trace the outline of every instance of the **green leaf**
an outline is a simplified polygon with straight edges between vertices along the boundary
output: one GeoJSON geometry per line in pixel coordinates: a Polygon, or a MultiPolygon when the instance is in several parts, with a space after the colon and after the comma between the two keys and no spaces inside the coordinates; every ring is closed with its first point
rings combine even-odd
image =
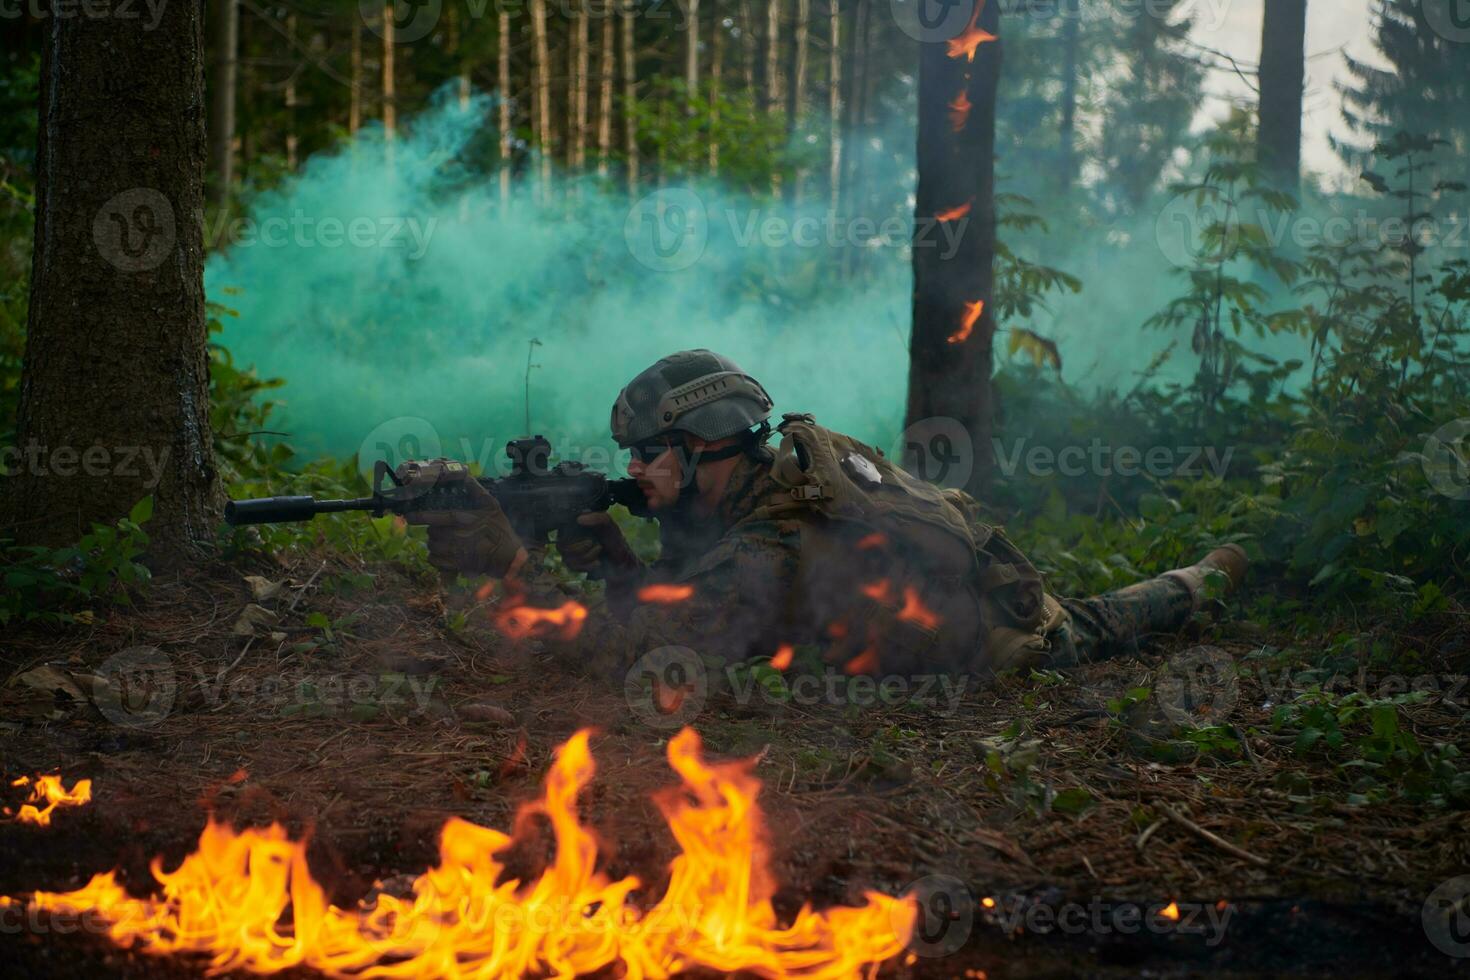
{"type": "Polygon", "coordinates": [[[1080,814],[1092,806],[1095,802],[1090,792],[1079,787],[1073,787],[1058,793],[1052,801],[1052,809],[1056,812],[1072,815],[1080,814]]]}
{"type": "Polygon", "coordinates": [[[143,498],[135,504],[128,515],[128,519],[136,525],[141,525],[147,522],[153,514],[154,505],[153,497],[150,495],[143,498]]]}

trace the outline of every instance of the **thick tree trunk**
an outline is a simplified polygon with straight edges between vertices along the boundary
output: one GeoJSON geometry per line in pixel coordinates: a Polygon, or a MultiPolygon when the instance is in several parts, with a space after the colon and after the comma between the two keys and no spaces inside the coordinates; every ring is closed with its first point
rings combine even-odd
{"type": "Polygon", "coordinates": [[[718,132],[720,121],[720,102],[722,95],[725,32],[718,0],[712,0],[712,20],[710,82],[709,86],[710,126],[708,153],[708,160],[711,174],[718,174],[720,148],[718,132]]]}
{"type": "MultiPolygon", "coordinates": [[[[786,92],[786,128],[789,140],[793,139],[800,122],[804,106],[808,56],[810,9],[810,0],[796,0],[793,41],[788,53],[789,59],[786,92]]],[[[788,190],[788,198],[795,206],[801,203],[803,186],[807,173],[799,168],[794,174],[788,190]]]]}
{"type": "Polygon", "coordinates": [[[699,83],[699,0],[683,0],[684,18],[684,25],[686,33],[685,46],[685,78],[686,98],[691,100],[696,96],[699,83]]]}
{"type": "MultiPolygon", "coordinates": [[[[977,496],[983,493],[993,466],[991,442],[992,419],[993,263],[995,247],[994,169],[996,104],[1001,55],[999,42],[980,44],[972,62],[962,54],[954,58],[947,42],[920,44],[915,241],[912,252],[914,292],[906,427],[933,417],[956,420],[969,434],[976,462],[966,488],[977,496]],[[936,227],[935,214],[968,203],[972,206],[953,251],[936,227]],[[957,131],[951,123],[949,105],[962,91],[973,106],[965,122],[957,131]],[[985,302],[983,314],[972,320],[976,302],[985,302]]],[[[999,36],[999,3],[989,0],[980,12],[978,27],[992,35],[999,36]]]]}
{"type": "Polygon", "coordinates": [[[782,0],[767,0],[765,67],[765,105],[768,112],[773,114],[781,110],[781,84],[779,59],[780,47],[780,28],[782,0]]]}
{"type": "Polygon", "coordinates": [[[1257,154],[1258,162],[1272,180],[1283,188],[1292,189],[1299,184],[1305,66],[1305,42],[1306,0],[1265,0],[1260,71],[1260,120],[1257,154]]]}
{"type": "Polygon", "coordinates": [[[639,146],[635,112],[637,95],[636,54],[634,31],[635,10],[631,2],[625,2],[621,10],[622,42],[622,63],[623,81],[625,154],[627,159],[626,177],[629,196],[636,195],[639,182],[639,146]]]}
{"type": "Polygon", "coordinates": [[[212,115],[209,135],[210,171],[214,178],[213,203],[220,208],[227,208],[232,195],[234,176],[234,152],[239,39],[239,15],[238,0],[214,0],[211,10],[214,44],[216,54],[211,81],[211,98],[212,115]]]}
{"type": "Polygon", "coordinates": [[[567,157],[570,168],[574,171],[580,171],[584,165],[588,114],[588,14],[584,3],[578,2],[573,10],[569,42],[568,69],[569,82],[568,101],[569,134],[567,157]]]}
{"type": "MultiPolygon", "coordinates": [[[[297,168],[299,141],[297,130],[297,116],[296,111],[298,103],[296,81],[294,72],[288,79],[283,91],[283,100],[285,123],[285,157],[288,170],[293,171],[297,168]]],[[[286,32],[291,41],[295,42],[297,21],[294,13],[286,18],[286,32]]]]}
{"type": "Polygon", "coordinates": [[[381,78],[382,94],[382,116],[385,138],[389,145],[390,155],[392,143],[396,137],[395,21],[392,0],[386,0],[382,15],[382,74],[381,78]]]}
{"type": "MultiPolygon", "coordinates": [[[[10,483],[8,534],[26,543],[73,543],[94,522],[114,522],[146,495],[154,498],[150,552],[165,561],[193,558],[209,549],[222,505],[211,438],[202,265],[203,180],[206,154],[202,3],[177,3],[160,6],[157,29],[140,32],[136,20],[113,16],[53,17],[45,22],[37,165],[37,203],[27,341],[16,428],[20,453],[10,483]]],[[[109,13],[126,0],[106,0],[109,13]]]]}
{"type": "Polygon", "coordinates": [[[606,8],[601,19],[600,62],[598,80],[599,84],[597,144],[598,148],[597,172],[600,177],[607,177],[612,143],[612,126],[615,67],[615,34],[611,8],[606,8]]]}

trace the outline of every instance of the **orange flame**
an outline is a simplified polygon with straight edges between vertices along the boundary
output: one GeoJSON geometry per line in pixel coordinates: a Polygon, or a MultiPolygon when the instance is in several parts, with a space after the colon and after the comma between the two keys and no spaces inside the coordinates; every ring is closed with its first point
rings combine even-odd
{"type": "Polygon", "coordinates": [[[869,674],[876,674],[879,669],[879,661],[876,649],[868,647],[845,664],[843,668],[844,672],[850,675],[869,674]]]}
{"type": "Polygon", "coordinates": [[[22,776],[12,780],[10,785],[16,787],[31,785],[31,792],[26,802],[19,807],[16,817],[17,822],[34,824],[45,827],[50,825],[52,813],[59,807],[78,807],[91,802],[91,779],[78,779],[70,790],[65,788],[60,775],[37,775],[33,786],[30,777],[22,776]],[[47,804],[43,809],[39,807],[41,803],[47,804]]]}
{"type": "Polygon", "coordinates": [[[1160,909],[1159,914],[1163,917],[1170,920],[1178,920],[1180,916],[1180,911],[1176,902],[1171,901],[1168,905],[1160,909]]]}
{"type": "Polygon", "coordinates": [[[861,593],[876,602],[886,604],[890,602],[890,585],[888,579],[883,579],[860,586],[861,593]]]}
{"type": "Polygon", "coordinates": [[[792,662],[794,655],[794,647],[790,644],[784,644],[779,646],[777,651],[772,657],[770,661],[770,666],[775,669],[783,671],[789,668],[792,662]]]}
{"type": "Polygon", "coordinates": [[[97,875],[82,889],[67,893],[36,892],[29,901],[33,909],[104,916],[113,942],[154,954],[192,952],[209,954],[211,972],[244,970],[263,975],[301,966],[335,977],[437,978],[608,975],[663,977],[691,969],[719,972],[746,971],[768,977],[832,978],[871,975],[879,964],[903,951],[917,916],[914,901],[868,891],[863,907],[838,907],[820,913],[803,906],[789,926],[781,927],[771,901],[776,885],[770,870],[753,760],[706,764],[697,733],[687,728],[668,742],[668,760],[683,782],[654,797],[682,853],[671,862],[668,888],[655,906],[629,900],[642,883],[634,876],[612,881],[597,865],[597,840],[577,819],[577,797],[595,773],[586,730],[577,733],[559,750],[541,798],[522,807],[521,816],[544,815],[556,841],[555,856],[535,881],[501,880],[505,867],[495,858],[513,843],[512,836],[453,817],[442,828],[439,864],[414,880],[411,898],[380,894],[372,903],[345,909],[330,904],[308,868],[305,842],[290,840],[281,825],[241,831],[210,821],[195,851],[173,872],[151,864],[162,893],[142,900],[130,896],[112,872],[97,875]]]}
{"type": "Polygon", "coordinates": [[[897,616],[899,620],[914,622],[918,625],[932,630],[938,628],[941,621],[940,617],[927,608],[920,599],[916,589],[911,586],[906,586],[904,590],[904,604],[897,616]]]}
{"type": "Polygon", "coordinates": [[[967,61],[973,63],[978,48],[985,43],[996,41],[997,37],[977,27],[978,17],[984,8],[986,0],[977,0],[972,16],[964,31],[947,42],[947,55],[951,58],[965,57],[967,61]]]}
{"type": "Polygon", "coordinates": [[[953,334],[947,338],[947,342],[951,344],[963,343],[970,337],[976,324],[984,311],[985,303],[982,299],[964,304],[964,312],[959,329],[953,334]]]}
{"type": "Polygon", "coordinates": [[[967,121],[972,105],[965,90],[961,89],[955,99],[948,104],[950,112],[950,122],[952,131],[957,132],[963,129],[967,121]]]}
{"type": "Polygon", "coordinates": [[[967,201],[958,206],[938,212],[935,217],[940,222],[947,222],[957,220],[965,216],[970,212],[973,201],[967,201]]]}
{"type": "Polygon", "coordinates": [[[675,604],[689,599],[694,594],[694,586],[687,584],[651,584],[641,588],[637,593],[637,598],[643,602],[663,604],[675,604]]]}
{"type": "Polygon", "coordinates": [[[574,600],[569,600],[561,606],[553,609],[540,608],[524,605],[513,606],[497,615],[496,622],[500,629],[513,640],[553,635],[565,640],[573,640],[580,632],[588,614],[586,607],[574,600]]]}

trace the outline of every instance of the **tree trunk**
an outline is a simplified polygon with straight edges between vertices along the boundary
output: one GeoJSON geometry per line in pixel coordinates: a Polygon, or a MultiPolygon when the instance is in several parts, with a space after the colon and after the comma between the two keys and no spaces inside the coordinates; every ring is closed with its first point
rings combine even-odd
{"type": "Polygon", "coordinates": [[[510,45],[510,20],[508,11],[502,10],[497,14],[497,82],[499,90],[498,112],[499,134],[499,190],[502,207],[509,203],[511,188],[511,157],[513,142],[511,110],[510,45]]]}
{"type": "MultiPolygon", "coordinates": [[[[963,54],[952,58],[947,42],[920,43],[915,241],[912,251],[914,290],[906,428],[931,417],[956,420],[969,434],[976,462],[965,489],[982,496],[993,468],[991,437],[993,412],[991,382],[993,332],[992,294],[995,241],[994,174],[996,103],[1001,57],[999,42],[981,44],[970,62],[963,54]],[[935,214],[969,202],[972,206],[953,253],[935,227],[935,214]],[[963,90],[973,106],[965,123],[956,131],[950,121],[949,104],[963,90]],[[973,316],[978,301],[986,304],[977,319],[973,316]]],[[[998,37],[1000,5],[988,1],[979,13],[978,28],[998,37]]]]}
{"type": "Polygon", "coordinates": [[[579,171],[584,167],[588,113],[588,16],[585,3],[579,1],[571,13],[568,54],[568,105],[569,133],[567,155],[568,165],[573,172],[579,171]]]}
{"type": "Polygon", "coordinates": [[[631,2],[625,2],[621,9],[622,25],[622,52],[625,152],[627,159],[627,186],[630,197],[636,194],[639,182],[639,149],[635,110],[637,97],[636,56],[634,29],[635,10],[631,2]]]}
{"type": "Polygon", "coordinates": [[[737,12],[738,25],[742,41],[742,56],[741,60],[746,91],[754,94],[758,104],[763,104],[764,78],[764,71],[760,60],[754,18],[751,9],[751,0],[739,0],[737,12]]]}
{"type": "Polygon", "coordinates": [[[1063,74],[1061,104],[1061,118],[1059,128],[1058,187],[1063,194],[1069,193],[1077,180],[1075,148],[1076,115],[1078,95],[1080,13],[1080,0],[1070,0],[1062,9],[1063,74]]]}
{"type": "Polygon", "coordinates": [[[390,145],[396,137],[396,90],[395,67],[395,26],[393,0],[385,0],[382,16],[382,114],[385,138],[390,145]]]}
{"type": "MultiPolygon", "coordinates": [[[[793,43],[790,50],[786,104],[786,128],[789,140],[794,138],[804,108],[808,53],[810,10],[810,0],[796,0],[796,5],[793,43]]],[[[802,197],[802,188],[806,175],[805,171],[799,169],[794,173],[788,192],[788,198],[795,205],[800,205],[802,197]]]]}
{"type": "Polygon", "coordinates": [[[1300,159],[1305,71],[1305,42],[1306,0],[1265,0],[1260,71],[1260,96],[1257,159],[1266,174],[1280,187],[1293,190],[1300,181],[1300,159]]]}
{"type": "Polygon", "coordinates": [[[699,82],[699,0],[683,0],[684,22],[686,32],[685,85],[687,99],[693,100],[697,93],[699,82]]]}
{"type": "MultiPolygon", "coordinates": [[[[286,82],[283,93],[285,124],[285,157],[288,170],[293,172],[297,169],[299,140],[297,132],[297,98],[296,75],[294,70],[286,82]]],[[[293,43],[296,38],[296,15],[292,14],[287,17],[285,26],[287,35],[293,43]]]]}
{"type": "Polygon", "coordinates": [[[161,5],[156,30],[140,31],[135,20],[114,15],[127,0],[106,0],[103,16],[54,17],[46,21],[40,102],[34,244],[28,326],[17,421],[19,459],[9,483],[10,522],[17,541],[56,545],[75,541],[94,522],[113,523],[146,495],[154,498],[150,553],[166,563],[201,556],[213,540],[222,504],[211,437],[202,264],[203,180],[206,154],[202,3],[161,5]]]}
{"type": "Polygon", "coordinates": [[[615,57],[615,36],[612,16],[610,7],[604,10],[602,21],[599,76],[598,125],[597,141],[598,145],[598,159],[597,172],[600,177],[607,177],[612,141],[612,127],[615,57]]]}
{"type": "Polygon", "coordinates": [[[233,190],[239,36],[239,15],[238,0],[214,0],[212,12],[216,55],[211,83],[211,104],[213,117],[210,121],[210,172],[214,175],[213,202],[217,208],[228,208],[233,190]]]}
{"type": "Polygon", "coordinates": [[[712,20],[710,82],[709,88],[710,128],[708,154],[708,161],[711,174],[718,174],[720,149],[718,132],[720,121],[720,101],[722,97],[723,67],[725,30],[722,21],[718,0],[712,0],[712,20]]]}
{"type": "Polygon", "coordinates": [[[841,116],[842,109],[841,36],[841,20],[839,0],[829,0],[829,41],[828,90],[829,128],[829,177],[830,209],[834,216],[838,213],[841,191],[842,151],[841,116]]]}
{"type": "Polygon", "coordinates": [[[361,126],[363,78],[362,31],[357,17],[351,18],[352,30],[350,49],[350,82],[348,124],[349,135],[355,135],[361,126]]]}
{"type": "Polygon", "coordinates": [[[766,42],[765,61],[765,105],[768,112],[773,114],[781,110],[781,92],[779,59],[780,43],[781,0],[767,0],[766,42]]]}
{"type": "Polygon", "coordinates": [[[550,67],[546,25],[545,0],[531,0],[533,40],[533,80],[534,92],[533,137],[537,155],[539,176],[538,195],[543,202],[549,196],[550,166],[549,128],[550,124],[550,67]]]}

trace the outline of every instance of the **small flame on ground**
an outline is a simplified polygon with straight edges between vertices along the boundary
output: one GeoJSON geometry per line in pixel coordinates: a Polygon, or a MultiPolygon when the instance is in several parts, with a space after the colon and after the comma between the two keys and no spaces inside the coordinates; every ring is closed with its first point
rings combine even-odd
{"type": "Polygon", "coordinates": [[[782,644],[770,660],[770,666],[775,669],[783,671],[789,668],[792,662],[794,654],[794,647],[790,644],[782,644]]]}
{"type": "Polygon", "coordinates": [[[586,607],[574,600],[569,600],[559,607],[549,609],[523,605],[513,606],[498,614],[495,618],[498,627],[513,640],[554,635],[563,640],[573,640],[579,634],[588,615],[586,607]]]}
{"type": "Polygon", "coordinates": [[[664,604],[676,604],[687,600],[694,594],[694,586],[687,584],[677,584],[657,583],[645,586],[638,590],[637,597],[641,602],[664,604]]]}
{"type": "Polygon", "coordinates": [[[948,222],[957,220],[967,215],[971,210],[973,201],[967,201],[955,207],[938,212],[935,217],[940,222],[948,222]]]}
{"type": "Polygon", "coordinates": [[[886,604],[891,600],[890,583],[886,578],[860,586],[861,593],[876,602],[886,604]]]}
{"type": "Polygon", "coordinates": [[[855,676],[862,674],[876,674],[879,670],[880,662],[875,648],[868,647],[845,664],[843,668],[845,673],[855,676]]]}
{"type": "Polygon", "coordinates": [[[978,48],[985,43],[996,41],[997,37],[977,27],[978,17],[984,8],[986,0],[980,0],[976,4],[971,18],[964,31],[947,42],[947,55],[951,58],[965,57],[967,61],[973,63],[978,48]]]}
{"type": "Polygon", "coordinates": [[[1180,917],[1180,911],[1176,902],[1172,901],[1168,905],[1160,909],[1159,914],[1163,917],[1172,921],[1177,921],[1180,917]]]}
{"type": "Polygon", "coordinates": [[[29,900],[33,909],[104,916],[113,942],[154,954],[208,953],[211,973],[244,970],[263,975],[302,966],[336,977],[432,978],[609,975],[661,978],[692,969],[808,979],[871,976],[879,964],[903,952],[916,920],[916,902],[868,891],[863,907],[802,908],[789,926],[780,926],[771,899],[777,887],[769,863],[754,760],[706,764],[697,732],[684,728],[668,745],[668,760],[683,782],[653,797],[680,848],[664,896],[652,907],[629,900],[642,883],[634,876],[612,881],[597,865],[597,837],[578,822],[577,797],[595,773],[586,730],[578,732],[558,752],[541,798],[522,807],[520,817],[542,816],[550,823],[557,847],[552,861],[534,881],[506,880],[498,856],[513,844],[512,836],[453,817],[441,832],[439,864],[414,881],[411,898],[380,893],[372,903],[346,910],[330,904],[307,864],[305,842],[291,840],[281,825],[239,831],[211,821],[200,836],[198,849],[173,872],[151,863],[162,894],[132,898],[112,872],[96,875],[85,887],[69,893],[36,892],[29,900]]]}
{"type": "Polygon", "coordinates": [[[953,334],[947,338],[947,342],[951,344],[963,343],[970,337],[976,324],[984,311],[985,303],[982,299],[964,304],[964,311],[959,329],[953,334]]]}
{"type": "Polygon", "coordinates": [[[17,822],[34,824],[40,826],[49,826],[53,812],[62,807],[78,807],[91,802],[91,779],[78,779],[70,790],[66,789],[59,774],[35,776],[34,781],[29,777],[21,776],[11,781],[10,785],[14,787],[31,786],[31,792],[25,803],[21,805],[15,815],[17,822]],[[42,803],[48,804],[43,808],[39,807],[42,803]]]}
{"type": "Polygon", "coordinates": [[[904,590],[904,604],[897,616],[899,620],[911,622],[931,630],[936,629],[940,626],[941,621],[940,617],[925,606],[920,599],[917,590],[911,586],[906,586],[904,590]]]}
{"type": "Polygon", "coordinates": [[[955,99],[948,104],[951,128],[954,132],[958,132],[964,128],[972,105],[965,90],[961,89],[955,99]]]}

